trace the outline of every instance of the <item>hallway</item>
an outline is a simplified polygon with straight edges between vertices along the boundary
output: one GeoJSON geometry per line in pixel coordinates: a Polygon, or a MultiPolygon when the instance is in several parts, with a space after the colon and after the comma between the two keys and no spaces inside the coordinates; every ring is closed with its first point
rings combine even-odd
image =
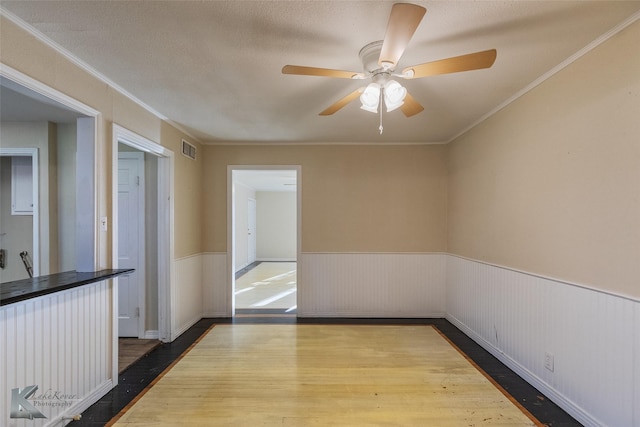
{"type": "Polygon", "coordinates": [[[235,306],[241,315],[243,310],[275,310],[291,314],[296,313],[297,303],[297,262],[259,262],[235,280],[235,306]]]}

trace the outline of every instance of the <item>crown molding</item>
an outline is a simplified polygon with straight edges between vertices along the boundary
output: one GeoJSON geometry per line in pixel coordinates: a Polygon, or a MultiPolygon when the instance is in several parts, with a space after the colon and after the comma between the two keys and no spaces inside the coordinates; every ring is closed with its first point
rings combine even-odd
{"type": "Polygon", "coordinates": [[[166,122],[180,131],[199,142],[199,139],[194,136],[187,130],[135,96],[100,72],[85,62],[78,58],[66,49],[42,33],[37,29],[0,5],[0,16],[4,16],[10,21],[62,56],[70,62],[130,100],[158,118],[166,122]]]}
{"type": "Polygon", "coordinates": [[[557,65],[523,88],[515,94],[484,115],[479,119],[455,135],[445,143],[450,143],[480,124],[524,95],[576,61],[602,44],[609,39],[640,19],[640,10],[608,31],[603,34],[587,45],[557,65]]]}

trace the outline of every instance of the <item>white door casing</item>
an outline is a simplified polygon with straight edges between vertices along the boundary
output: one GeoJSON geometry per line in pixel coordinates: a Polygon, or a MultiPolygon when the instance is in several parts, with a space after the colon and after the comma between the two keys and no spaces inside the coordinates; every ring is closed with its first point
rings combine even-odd
{"type": "Polygon", "coordinates": [[[131,337],[142,338],[144,334],[144,291],[145,287],[144,260],[144,154],[139,152],[123,152],[118,154],[118,266],[122,269],[133,268],[134,272],[121,276],[119,280],[118,305],[118,328],[120,337],[131,337]]]}
{"type": "MultiPolygon", "coordinates": [[[[162,145],[114,123],[112,135],[112,218],[112,256],[114,268],[121,268],[118,264],[119,233],[118,214],[118,177],[117,168],[118,162],[119,144],[123,144],[154,156],[158,158],[158,190],[157,213],[158,217],[157,242],[157,253],[158,323],[157,337],[164,342],[170,342],[177,338],[175,305],[176,297],[175,281],[174,208],[174,185],[175,153],[162,145]]],[[[118,321],[117,304],[113,304],[114,310],[112,318],[114,331],[118,329],[118,321]]],[[[113,378],[118,378],[118,369],[117,356],[112,361],[113,378]]],[[[118,301],[119,278],[115,278],[114,295],[114,300],[118,301]]],[[[118,339],[115,334],[113,345],[117,350],[118,339]]]]}
{"type": "Polygon", "coordinates": [[[245,171],[250,170],[263,171],[271,171],[290,170],[295,171],[296,179],[296,258],[297,266],[296,279],[297,287],[300,288],[300,272],[302,269],[303,260],[301,256],[302,240],[302,169],[300,165],[227,165],[227,252],[226,266],[227,288],[226,311],[229,316],[235,316],[235,275],[237,262],[236,257],[236,244],[235,237],[236,219],[235,210],[237,201],[235,197],[234,186],[236,182],[234,179],[234,171],[245,171]]]}

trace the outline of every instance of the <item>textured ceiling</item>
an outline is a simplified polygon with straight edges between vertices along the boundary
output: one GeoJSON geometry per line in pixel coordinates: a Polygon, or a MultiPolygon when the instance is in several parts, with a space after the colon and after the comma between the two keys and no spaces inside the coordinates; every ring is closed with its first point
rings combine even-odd
{"type": "Polygon", "coordinates": [[[493,68],[403,81],[412,96],[426,108],[422,113],[407,119],[399,110],[384,114],[384,134],[378,135],[379,116],[359,109],[357,100],[331,116],[321,117],[318,113],[345,95],[363,85],[363,81],[280,74],[283,65],[290,64],[362,71],[358,53],[365,44],[383,38],[393,1],[3,1],[0,6],[12,16],[17,17],[162,115],[203,141],[346,142],[448,142],[590,43],[639,12],[640,1],[415,1],[428,9],[397,68],[493,48],[499,52],[493,68]]]}

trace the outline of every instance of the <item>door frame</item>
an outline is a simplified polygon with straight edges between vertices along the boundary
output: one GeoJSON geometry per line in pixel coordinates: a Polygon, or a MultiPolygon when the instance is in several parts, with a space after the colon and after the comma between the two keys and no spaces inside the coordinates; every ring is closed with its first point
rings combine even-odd
{"type": "MultiPolygon", "coordinates": [[[[296,274],[297,298],[299,303],[301,285],[300,281],[301,267],[303,260],[301,256],[302,242],[302,169],[301,165],[227,165],[227,255],[226,259],[227,267],[227,274],[226,287],[227,291],[226,312],[229,317],[235,317],[235,254],[234,239],[235,229],[233,185],[234,185],[233,172],[244,170],[292,170],[296,171],[296,259],[297,267],[296,274]]],[[[298,303],[298,317],[300,314],[300,307],[298,303]]]]}
{"type": "Polygon", "coordinates": [[[39,165],[38,148],[6,148],[0,147],[0,157],[14,157],[18,156],[25,157],[30,157],[32,161],[32,192],[33,198],[32,231],[33,235],[32,240],[32,273],[34,278],[40,275],[40,232],[39,185],[39,165]]]}
{"type": "MultiPolygon", "coordinates": [[[[175,165],[174,152],[153,141],[114,123],[112,134],[112,226],[112,256],[114,268],[117,268],[118,252],[118,235],[117,170],[118,144],[121,143],[158,157],[158,336],[162,342],[170,342],[174,339],[175,323],[175,312],[174,308],[175,298],[174,237],[174,175],[175,165]]],[[[118,325],[117,304],[114,304],[114,327],[116,331],[118,325]]],[[[114,339],[117,347],[117,332],[114,339]]],[[[114,298],[117,303],[118,297],[117,292],[114,298]]],[[[117,359],[114,366],[117,373],[117,359]]]]}
{"type": "MultiPolygon", "coordinates": [[[[61,105],[78,114],[77,123],[77,157],[84,160],[76,164],[76,240],[75,245],[76,271],[83,272],[94,272],[107,267],[99,262],[107,249],[100,242],[98,231],[98,190],[101,186],[98,164],[98,137],[101,120],[101,113],[97,110],[13,68],[0,62],[0,77],[7,80],[5,85],[21,93],[29,92],[29,96],[41,102],[53,102],[61,105]]],[[[42,273],[39,264],[35,262],[35,248],[33,265],[38,267],[38,274],[42,273]]]]}
{"type": "MultiPolygon", "coordinates": [[[[137,302],[139,310],[138,317],[138,338],[141,339],[145,338],[146,304],[146,278],[145,274],[146,250],[145,237],[146,239],[145,222],[145,170],[144,153],[137,151],[133,152],[117,152],[118,163],[121,158],[137,160],[139,169],[139,188],[137,204],[138,216],[138,225],[137,248],[139,252],[143,254],[142,260],[139,257],[138,270],[141,286],[139,282],[137,292],[137,302]]],[[[114,217],[113,223],[119,223],[119,215],[114,217]]],[[[114,227],[114,233],[119,231],[119,224],[118,228],[114,227]]],[[[114,258],[116,265],[119,258],[114,258]]]]}

